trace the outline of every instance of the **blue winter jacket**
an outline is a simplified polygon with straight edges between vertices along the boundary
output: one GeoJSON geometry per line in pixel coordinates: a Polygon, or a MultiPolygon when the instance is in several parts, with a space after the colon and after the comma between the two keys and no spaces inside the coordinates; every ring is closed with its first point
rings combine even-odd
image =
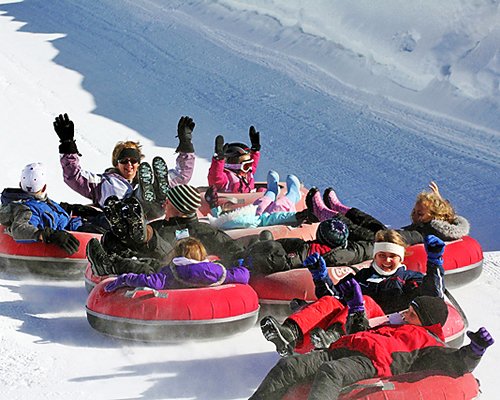
{"type": "Polygon", "coordinates": [[[47,227],[56,230],[63,230],[76,231],[82,224],[81,217],[71,218],[65,210],[56,202],[48,198],[40,199],[21,191],[6,189],[2,194],[2,205],[0,209],[0,224],[7,226],[7,231],[16,241],[23,242],[33,242],[39,240],[39,231],[47,227]]]}

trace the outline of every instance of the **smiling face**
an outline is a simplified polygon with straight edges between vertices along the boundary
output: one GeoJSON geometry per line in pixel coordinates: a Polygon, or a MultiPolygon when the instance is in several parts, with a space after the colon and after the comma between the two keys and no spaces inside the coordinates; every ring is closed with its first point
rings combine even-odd
{"type": "Polygon", "coordinates": [[[432,220],[433,218],[430,211],[428,205],[425,203],[420,201],[415,204],[415,205],[412,211],[411,216],[413,223],[426,223],[432,220]]]}
{"type": "Polygon", "coordinates": [[[118,163],[117,168],[122,176],[129,181],[132,181],[135,177],[136,176],[139,165],[139,160],[130,158],[125,158],[127,159],[119,160],[118,163]]]}
{"type": "Polygon", "coordinates": [[[406,323],[415,325],[422,326],[422,321],[421,323],[420,319],[414,309],[413,306],[409,305],[411,306],[406,310],[402,312],[401,313],[403,319],[406,323]]]}
{"type": "Polygon", "coordinates": [[[391,272],[396,270],[401,264],[401,257],[391,252],[380,251],[375,254],[374,260],[377,265],[381,269],[386,272],[391,272]]]}

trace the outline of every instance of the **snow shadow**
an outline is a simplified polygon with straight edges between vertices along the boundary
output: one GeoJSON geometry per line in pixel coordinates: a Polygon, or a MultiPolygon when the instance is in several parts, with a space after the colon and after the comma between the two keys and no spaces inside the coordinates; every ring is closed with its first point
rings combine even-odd
{"type": "Polygon", "coordinates": [[[33,341],[38,344],[51,343],[57,343],[81,347],[102,347],[109,348],[122,347],[121,343],[111,338],[104,337],[92,329],[87,321],[85,313],[85,304],[87,296],[85,287],[67,287],[43,282],[39,285],[26,283],[20,286],[5,284],[0,284],[0,288],[4,288],[21,296],[20,300],[0,302],[0,315],[23,322],[18,331],[40,338],[33,341]]]}
{"type": "Polygon", "coordinates": [[[83,75],[82,88],[93,96],[96,106],[93,112],[134,129],[160,146],[177,147],[176,125],[180,115],[191,115],[197,124],[193,138],[197,155],[208,159],[212,156],[215,136],[222,133],[228,141],[248,141],[248,126],[254,125],[261,131],[262,155],[256,178],[264,181],[269,168],[278,171],[283,178],[289,173],[296,174],[307,186],[334,187],[344,202],[374,215],[388,225],[398,228],[409,223],[408,216],[417,193],[426,188],[430,179],[440,183],[443,195],[451,201],[459,213],[471,220],[472,234],[486,250],[497,250],[496,234],[500,228],[500,219],[492,220],[489,210],[497,210],[499,165],[494,149],[499,140],[495,136],[452,121],[391,104],[384,99],[364,99],[360,89],[352,100],[346,88],[308,64],[253,45],[197,25],[183,9],[182,2],[159,5],[153,3],[129,2],[126,6],[114,0],[80,2],[33,0],[0,6],[0,10],[27,24],[20,31],[39,33],[63,33],[65,37],[52,41],[59,53],[53,62],[83,75]],[[373,110],[383,109],[383,114],[373,110]]]}
{"type": "Polygon", "coordinates": [[[151,383],[151,387],[136,397],[121,397],[121,400],[158,399],[177,399],[181,398],[200,399],[211,399],[226,400],[250,396],[268,371],[278,360],[278,355],[273,352],[239,355],[226,357],[201,359],[182,361],[175,361],[155,362],[131,365],[123,368],[117,372],[110,375],[102,375],[86,376],[71,380],[75,382],[99,381],[108,379],[131,378],[142,378],[151,383]],[[155,378],[156,375],[166,375],[162,378],[155,378]]]}

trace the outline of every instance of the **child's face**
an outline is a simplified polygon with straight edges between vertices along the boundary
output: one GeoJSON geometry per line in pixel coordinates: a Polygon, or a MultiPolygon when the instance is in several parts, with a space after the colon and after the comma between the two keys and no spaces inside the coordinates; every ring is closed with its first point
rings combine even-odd
{"type": "Polygon", "coordinates": [[[397,269],[401,264],[401,258],[400,256],[390,252],[379,251],[375,255],[374,260],[377,265],[381,269],[386,272],[391,272],[397,269]]]}
{"type": "Polygon", "coordinates": [[[411,214],[412,219],[413,223],[426,223],[432,220],[433,218],[428,207],[425,203],[419,202],[417,202],[414,207],[411,214]]]}
{"type": "Polygon", "coordinates": [[[410,305],[410,307],[406,310],[401,313],[403,319],[406,323],[415,325],[422,326],[422,322],[413,308],[414,307],[410,305]]]}

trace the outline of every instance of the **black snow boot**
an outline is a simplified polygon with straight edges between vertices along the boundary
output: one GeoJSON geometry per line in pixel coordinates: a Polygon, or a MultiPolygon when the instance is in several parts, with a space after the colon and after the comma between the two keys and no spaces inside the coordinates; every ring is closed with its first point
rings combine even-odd
{"type": "Polygon", "coordinates": [[[299,311],[306,307],[306,306],[310,304],[305,300],[297,298],[293,298],[290,302],[289,304],[290,310],[294,313],[299,311]]]}
{"type": "Polygon", "coordinates": [[[92,238],[87,244],[86,251],[87,257],[90,263],[91,268],[94,275],[99,276],[115,275],[116,273],[115,269],[113,265],[114,261],[112,256],[108,255],[101,245],[98,239],[92,238]]]}
{"type": "Polygon", "coordinates": [[[128,228],[128,236],[127,241],[131,241],[133,245],[134,244],[141,244],[146,242],[147,238],[147,221],[144,215],[142,207],[139,201],[135,197],[131,197],[124,200],[124,204],[121,210],[122,218],[126,221],[128,228]]]}
{"type": "Polygon", "coordinates": [[[111,231],[114,235],[121,239],[127,238],[128,233],[128,229],[126,221],[122,219],[121,210],[123,206],[123,202],[119,200],[117,196],[109,196],[105,201],[103,209],[104,214],[109,223],[111,231]]]}
{"type": "Polygon", "coordinates": [[[312,200],[313,196],[320,190],[316,187],[312,187],[307,193],[305,198],[305,202],[308,212],[307,214],[309,223],[310,222],[319,222],[319,219],[315,216],[314,211],[312,200]]]}
{"type": "Polygon", "coordinates": [[[167,193],[169,186],[168,167],[164,159],[158,156],[153,158],[152,165],[154,178],[154,182],[153,184],[155,192],[156,202],[162,203],[165,201],[167,193]]]}
{"type": "Polygon", "coordinates": [[[312,342],[316,349],[328,349],[332,343],[336,341],[345,334],[343,330],[342,325],[339,321],[328,328],[326,331],[321,328],[314,328],[310,333],[311,342],[312,342]]]}
{"type": "Polygon", "coordinates": [[[138,175],[139,183],[141,194],[143,200],[148,203],[152,203],[156,202],[156,196],[153,183],[154,176],[153,171],[149,163],[143,161],[139,166],[138,171],[138,175]]]}
{"type": "Polygon", "coordinates": [[[286,357],[292,355],[297,340],[302,336],[298,327],[294,322],[287,320],[281,325],[273,316],[267,316],[262,319],[260,323],[262,332],[265,338],[275,344],[276,350],[281,357],[286,357]]]}

